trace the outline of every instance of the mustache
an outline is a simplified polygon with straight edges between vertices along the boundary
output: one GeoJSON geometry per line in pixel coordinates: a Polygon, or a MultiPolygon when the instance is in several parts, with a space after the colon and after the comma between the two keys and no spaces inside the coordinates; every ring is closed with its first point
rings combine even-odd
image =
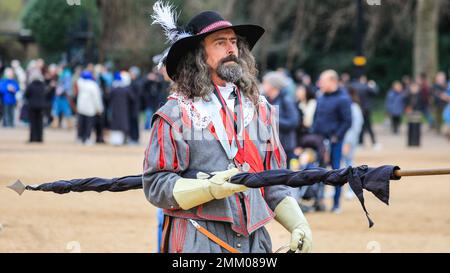
{"type": "Polygon", "coordinates": [[[238,64],[240,64],[240,59],[236,56],[234,55],[230,55],[226,57],[221,60],[220,59],[219,65],[222,65],[228,62],[234,62],[238,64]]]}

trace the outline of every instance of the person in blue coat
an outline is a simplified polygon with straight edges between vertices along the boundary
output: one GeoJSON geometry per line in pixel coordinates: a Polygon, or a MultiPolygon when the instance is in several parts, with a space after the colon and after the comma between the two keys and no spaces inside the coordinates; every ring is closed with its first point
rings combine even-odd
{"type": "Polygon", "coordinates": [[[401,83],[399,81],[395,81],[392,86],[391,90],[387,94],[385,106],[388,113],[391,118],[391,126],[393,134],[398,134],[401,122],[405,109],[406,95],[401,83]]]}
{"type": "MultiPolygon", "coordinates": [[[[332,70],[327,70],[322,73],[319,80],[319,87],[323,95],[318,98],[317,106],[312,127],[313,133],[319,134],[329,141],[330,145],[330,161],[332,169],[339,169],[342,157],[343,140],[347,131],[352,126],[352,121],[351,106],[352,102],[349,96],[344,91],[339,88],[339,77],[336,71],[332,70]]],[[[340,202],[341,188],[336,186],[334,197],[334,202],[332,211],[336,213],[340,213],[340,202]]]]}
{"type": "Polygon", "coordinates": [[[6,68],[4,74],[4,78],[0,82],[0,97],[2,97],[4,114],[3,119],[3,127],[9,127],[13,128],[14,126],[15,115],[14,115],[16,104],[16,93],[20,91],[19,84],[14,78],[14,71],[10,68],[6,68]]]}
{"type": "Polygon", "coordinates": [[[289,83],[286,76],[280,72],[268,72],[263,79],[263,85],[264,93],[269,103],[277,107],[278,108],[279,122],[279,135],[280,141],[287,155],[287,168],[289,168],[291,159],[296,158],[294,151],[297,145],[296,130],[299,124],[300,117],[294,101],[285,89],[289,83]]]}

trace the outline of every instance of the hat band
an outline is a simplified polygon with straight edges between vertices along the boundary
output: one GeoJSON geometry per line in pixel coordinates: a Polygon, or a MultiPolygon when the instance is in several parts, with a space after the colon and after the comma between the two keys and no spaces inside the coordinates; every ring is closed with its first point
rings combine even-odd
{"type": "Polygon", "coordinates": [[[198,34],[203,34],[211,31],[215,29],[223,27],[228,27],[233,25],[228,21],[219,21],[217,22],[216,22],[207,26],[201,30],[198,34]]]}

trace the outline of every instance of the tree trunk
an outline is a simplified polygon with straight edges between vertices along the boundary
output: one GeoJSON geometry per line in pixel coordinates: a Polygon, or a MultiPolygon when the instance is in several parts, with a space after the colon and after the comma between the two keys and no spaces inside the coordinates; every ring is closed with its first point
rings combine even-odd
{"type": "Polygon", "coordinates": [[[110,52],[114,45],[113,41],[117,41],[118,36],[117,27],[118,23],[121,22],[120,9],[121,8],[120,4],[123,4],[115,0],[98,0],[97,5],[99,9],[102,16],[101,27],[101,36],[99,42],[99,61],[103,63],[106,59],[106,52],[110,52]]]}
{"type": "Polygon", "coordinates": [[[414,72],[415,76],[425,73],[430,81],[436,75],[438,67],[438,23],[440,0],[418,0],[416,10],[416,21],[414,43],[414,72]]]}

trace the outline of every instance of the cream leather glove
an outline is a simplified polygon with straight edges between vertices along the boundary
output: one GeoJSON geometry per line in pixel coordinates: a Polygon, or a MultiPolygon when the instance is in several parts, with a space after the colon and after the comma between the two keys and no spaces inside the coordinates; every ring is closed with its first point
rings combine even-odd
{"type": "Polygon", "coordinates": [[[296,200],[292,197],[289,196],[282,200],[275,209],[276,216],[275,219],[288,230],[291,234],[291,238],[290,247],[291,251],[296,251],[299,246],[299,241],[302,240],[303,241],[303,245],[301,249],[299,249],[301,253],[310,253],[312,250],[312,233],[308,223],[296,200]]]}
{"type": "Polygon", "coordinates": [[[230,196],[236,193],[246,191],[248,188],[244,186],[230,183],[228,182],[231,177],[239,173],[239,169],[235,168],[230,170],[215,173],[215,175],[208,179],[191,179],[181,178],[176,181],[173,191],[173,196],[182,209],[187,210],[215,199],[222,199],[230,196]]]}

